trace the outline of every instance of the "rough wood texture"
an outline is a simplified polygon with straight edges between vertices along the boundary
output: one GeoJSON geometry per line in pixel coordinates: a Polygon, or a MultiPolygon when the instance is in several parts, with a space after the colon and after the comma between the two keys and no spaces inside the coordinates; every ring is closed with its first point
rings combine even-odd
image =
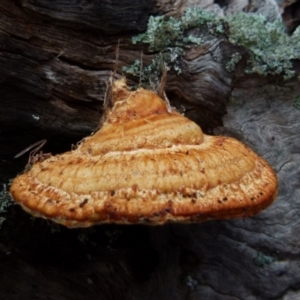
{"type": "MultiPolygon", "coordinates": [[[[0,112],[1,116],[0,125],[3,132],[1,139],[1,168],[8,168],[8,176],[13,177],[15,172],[10,172],[14,167],[10,159],[20,151],[40,139],[48,138],[48,145],[53,141],[68,139],[68,144],[76,142],[97,128],[102,111],[103,102],[109,78],[116,65],[118,74],[122,74],[121,67],[131,65],[144,50],[143,61],[146,66],[152,60],[153,54],[147,52],[146,46],[132,47],[131,36],[145,30],[148,16],[156,13],[156,6],[144,1],[135,9],[135,13],[128,16],[129,1],[125,1],[120,4],[118,0],[106,4],[105,15],[110,21],[94,22],[90,21],[103,11],[101,0],[90,5],[86,2],[71,1],[67,4],[60,1],[52,2],[41,0],[33,2],[4,0],[0,4],[0,81],[1,101],[0,112]],[[118,41],[120,46],[117,65],[116,62],[116,52],[118,41]],[[115,9],[118,4],[118,17],[116,20],[115,9]]],[[[226,112],[225,104],[230,92],[231,79],[222,64],[214,61],[212,56],[217,55],[222,59],[222,50],[214,40],[201,46],[189,50],[182,62],[184,70],[181,77],[169,74],[166,90],[178,107],[187,102],[186,115],[200,122],[204,130],[209,130],[222,123],[221,118],[226,112]]],[[[163,6],[166,12],[177,11],[177,1],[173,6],[158,4],[160,14],[163,6]]],[[[45,146],[44,151],[57,152],[60,148],[45,146]]],[[[129,85],[134,82],[129,79],[129,85]]]]}
{"type": "MultiPolygon", "coordinates": [[[[221,116],[228,112],[223,119],[224,127],[218,127],[215,132],[233,136],[245,142],[268,160],[277,171],[280,183],[278,199],[270,208],[253,218],[235,221],[211,222],[196,225],[172,225],[160,227],[122,226],[98,226],[89,230],[67,230],[30,217],[15,206],[11,206],[0,229],[0,294],[3,299],[136,299],[248,299],[298,299],[300,286],[299,201],[300,111],[293,107],[293,100],[300,94],[299,81],[281,85],[280,77],[276,85],[273,79],[249,78],[237,76],[232,79],[220,63],[212,61],[210,49],[226,56],[231,46],[225,42],[213,47],[209,43],[198,49],[191,49],[183,61],[186,69],[182,76],[168,75],[167,94],[174,104],[187,105],[187,114],[197,120],[205,118],[206,127],[211,129],[221,123],[221,116]]],[[[133,10],[128,1],[55,1],[57,6],[45,0],[27,1],[1,0],[0,5],[0,90],[1,94],[0,119],[1,141],[0,181],[6,182],[24,168],[27,158],[12,160],[15,154],[40,139],[47,138],[49,142],[43,151],[62,152],[97,127],[102,110],[102,103],[107,81],[115,64],[117,41],[121,38],[118,71],[120,75],[121,66],[131,64],[140,54],[141,48],[131,46],[130,36],[144,29],[150,14],[177,13],[188,1],[143,2],[133,10]],[[103,9],[99,2],[107,4],[106,15],[111,17],[108,22],[97,20],[103,9]],[[132,17],[121,15],[129,6],[132,17]],[[114,4],[118,4],[117,18],[114,4]],[[119,6],[124,2],[124,10],[119,6]]],[[[145,63],[151,60],[151,54],[144,52],[145,63]]]]}

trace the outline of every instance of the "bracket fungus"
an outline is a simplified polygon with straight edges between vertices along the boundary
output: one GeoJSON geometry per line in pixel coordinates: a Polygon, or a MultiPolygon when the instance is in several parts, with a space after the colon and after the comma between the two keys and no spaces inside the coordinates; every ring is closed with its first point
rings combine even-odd
{"type": "Polygon", "coordinates": [[[94,134],[82,140],[76,149],[60,155],[56,155],[34,163],[30,170],[16,177],[12,183],[10,191],[14,199],[28,212],[35,216],[46,218],[69,227],[86,227],[103,223],[112,223],[127,224],[138,223],[155,225],[170,222],[197,222],[215,219],[224,219],[254,215],[272,203],[277,193],[277,181],[275,173],[266,161],[240,142],[230,137],[205,135],[199,126],[175,111],[170,112],[165,102],[154,92],[140,88],[132,93],[128,88],[124,79],[114,81],[112,89],[112,107],[107,113],[101,128],[94,134]]]}

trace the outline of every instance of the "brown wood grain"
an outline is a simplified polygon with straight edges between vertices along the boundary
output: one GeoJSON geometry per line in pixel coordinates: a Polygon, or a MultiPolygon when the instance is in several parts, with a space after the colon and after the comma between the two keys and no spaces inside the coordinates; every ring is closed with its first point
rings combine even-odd
{"type": "MultiPolygon", "coordinates": [[[[182,59],[183,73],[179,76],[171,72],[167,75],[166,92],[172,104],[178,108],[184,105],[186,115],[196,121],[207,131],[233,136],[244,142],[268,160],[279,176],[279,196],[272,206],[255,217],[242,220],[218,221],[192,225],[171,225],[156,227],[104,225],[87,230],[69,230],[44,221],[32,218],[17,206],[10,207],[0,228],[0,298],[8,300],[31,299],[127,299],[221,299],[299,299],[300,277],[299,211],[300,111],[293,107],[294,99],[300,94],[299,81],[283,82],[282,78],[262,78],[244,75],[245,60],[243,60],[232,75],[225,71],[224,63],[235,48],[226,39],[187,49],[182,59]],[[213,60],[215,54],[219,54],[220,60],[213,60]]],[[[192,1],[139,1],[138,5],[133,1],[87,1],[1,0],[0,8],[0,183],[5,183],[23,169],[29,156],[13,159],[16,154],[31,144],[42,139],[49,140],[42,151],[56,153],[65,151],[97,127],[103,111],[103,101],[108,80],[116,65],[116,52],[118,40],[120,44],[117,78],[122,75],[121,67],[130,65],[143,54],[144,64],[150,63],[154,53],[149,53],[145,45],[131,45],[131,36],[145,30],[149,16],[158,14],[177,15],[192,1]]],[[[139,80],[130,76],[127,83],[136,84],[139,80]]],[[[240,49],[243,58],[247,56],[246,49],[240,49]]]]}

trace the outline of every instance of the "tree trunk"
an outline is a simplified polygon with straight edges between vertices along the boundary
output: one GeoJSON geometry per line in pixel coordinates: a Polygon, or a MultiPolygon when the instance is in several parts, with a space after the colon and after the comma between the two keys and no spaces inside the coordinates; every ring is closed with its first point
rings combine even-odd
{"type": "MultiPolygon", "coordinates": [[[[293,106],[300,92],[299,79],[284,81],[281,75],[263,77],[245,74],[249,53],[247,49],[230,43],[224,35],[187,48],[180,59],[181,75],[169,70],[165,90],[172,105],[199,124],[206,132],[233,136],[247,144],[270,162],[276,171],[279,179],[279,194],[275,203],[257,216],[243,220],[218,221],[189,225],[171,224],[157,227],[105,225],[86,229],[69,229],[31,217],[17,206],[8,204],[8,181],[22,171],[27,161],[26,155],[18,159],[12,158],[20,151],[39,140],[48,139],[43,152],[59,153],[68,150],[77,142],[97,128],[103,111],[103,102],[110,76],[121,77],[124,69],[142,57],[143,66],[148,66],[158,53],[150,51],[145,43],[132,44],[132,37],[146,30],[150,15],[180,16],[193,1],[137,1],[97,1],[1,0],[0,5],[0,121],[1,141],[0,180],[4,190],[0,195],[0,298],[7,299],[222,299],[298,299],[300,283],[299,205],[300,137],[300,111],[293,106]],[[242,58],[231,72],[225,67],[233,52],[238,52],[242,58]]],[[[128,85],[139,85],[139,77],[127,75],[128,85]]],[[[294,71],[299,66],[295,60],[294,71]]]]}

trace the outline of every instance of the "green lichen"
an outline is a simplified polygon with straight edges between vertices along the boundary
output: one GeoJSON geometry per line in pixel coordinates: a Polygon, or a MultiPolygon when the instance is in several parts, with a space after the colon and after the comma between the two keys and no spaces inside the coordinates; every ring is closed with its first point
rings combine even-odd
{"type": "Polygon", "coordinates": [[[142,86],[156,88],[159,84],[159,80],[164,66],[170,70],[174,70],[178,75],[182,72],[180,60],[183,55],[185,49],[194,45],[201,45],[212,36],[216,36],[224,32],[223,23],[221,19],[216,20],[213,14],[201,9],[187,9],[185,13],[179,18],[158,16],[156,17],[152,16],[149,18],[147,31],[132,38],[133,44],[140,43],[145,43],[149,45],[148,51],[156,53],[150,65],[144,67],[141,73],[141,62],[137,59],[130,67],[123,67],[123,72],[140,78],[142,86]],[[199,31],[195,34],[190,31],[200,26],[204,31],[199,31]]]}
{"type": "MultiPolygon", "coordinates": [[[[149,51],[157,54],[150,65],[143,69],[141,74],[138,61],[135,61],[132,66],[123,68],[124,72],[141,77],[143,83],[151,72],[156,73],[148,81],[152,81],[155,76],[160,76],[162,68],[161,62],[171,70],[175,70],[179,75],[181,71],[180,59],[184,54],[185,49],[211,41],[216,38],[228,39],[231,43],[245,47],[249,52],[250,56],[247,67],[245,71],[249,74],[258,74],[262,76],[273,75],[281,75],[286,79],[290,79],[296,75],[293,69],[291,60],[300,59],[300,27],[290,36],[286,34],[283,22],[280,19],[273,22],[268,22],[265,17],[261,15],[240,13],[235,15],[223,18],[217,17],[212,13],[199,8],[186,9],[184,14],[179,18],[159,16],[149,18],[147,31],[132,38],[133,44],[140,43],[147,43],[149,51]]],[[[234,70],[241,57],[239,53],[233,53],[230,60],[224,63],[226,68],[230,72],[234,70]]]]}
{"type": "Polygon", "coordinates": [[[235,68],[237,64],[242,58],[242,56],[238,53],[234,53],[231,57],[231,59],[226,63],[225,68],[226,68],[228,72],[230,72],[234,71],[235,68]]]}
{"type": "Polygon", "coordinates": [[[267,255],[261,252],[257,252],[257,256],[253,259],[254,264],[260,267],[265,267],[263,266],[268,265],[276,261],[277,261],[276,257],[269,255],[267,255]]]}
{"type": "Polygon", "coordinates": [[[190,274],[186,276],[185,281],[186,284],[190,290],[196,290],[199,285],[199,283],[196,276],[194,274],[190,274]]]}
{"type": "Polygon", "coordinates": [[[123,67],[123,72],[140,78],[141,85],[146,88],[156,89],[158,86],[160,81],[159,79],[161,76],[162,70],[164,66],[169,69],[173,69],[177,74],[181,74],[180,59],[183,53],[182,49],[178,47],[168,48],[164,51],[163,51],[156,55],[154,57],[151,63],[143,68],[141,68],[141,60],[135,60],[133,64],[128,67],[123,67]]]}
{"type": "Polygon", "coordinates": [[[280,19],[273,22],[268,22],[264,16],[262,15],[240,13],[235,15],[231,16],[226,19],[229,25],[229,42],[243,46],[249,50],[250,56],[246,72],[250,74],[256,73],[263,76],[272,75],[283,75],[285,79],[289,79],[295,76],[291,61],[294,59],[300,59],[300,30],[296,30],[292,36],[286,35],[284,24],[280,19]]]}
{"type": "Polygon", "coordinates": [[[217,19],[213,13],[203,9],[199,8],[188,8],[185,12],[181,18],[183,28],[188,29],[204,25],[205,26],[212,32],[215,30],[219,33],[223,33],[224,32],[223,23],[220,18],[217,19]]]}
{"type": "Polygon", "coordinates": [[[164,50],[169,47],[179,47],[183,48],[193,44],[202,44],[208,35],[217,35],[224,32],[223,21],[219,18],[217,18],[211,13],[202,9],[190,9],[192,8],[186,10],[182,16],[178,18],[171,17],[167,18],[163,16],[156,16],[158,17],[151,16],[148,21],[148,26],[146,32],[133,37],[132,40],[133,44],[140,42],[149,44],[149,51],[155,52],[164,50]],[[192,29],[197,27],[201,27],[205,29],[196,36],[191,33],[187,34],[188,30],[192,29]]]}
{"type": "Polygon", "coordinates": [[[299,110],[300,110],[300,95],[298,96],[294,99],[293,106],[299,110]]]}
{"type": "Polygon", "coordinates": [[[128,67],[125,66],[122,68],[123,72],[127,73],[128,74],[140,77],[142,75],[140,74],[141,68],[141,61],[139,60],[135,60],[133,64],[128,67]]]}
{"type": "Polygon", "coordinates": [[[180,20],[173,17],[171,17],[167,20],[162,16],[155,17],[151,16],[148,21],[148,27],[146,32],[137,36],[132,38],[133,45],[138,42],[141,42],[149,44],[149,51],[159,51],[163,50],[167,47],[172,46],[176,46],[179,41],[183,39],[182,32],[183,34],[183,29],[180,20]]]}

